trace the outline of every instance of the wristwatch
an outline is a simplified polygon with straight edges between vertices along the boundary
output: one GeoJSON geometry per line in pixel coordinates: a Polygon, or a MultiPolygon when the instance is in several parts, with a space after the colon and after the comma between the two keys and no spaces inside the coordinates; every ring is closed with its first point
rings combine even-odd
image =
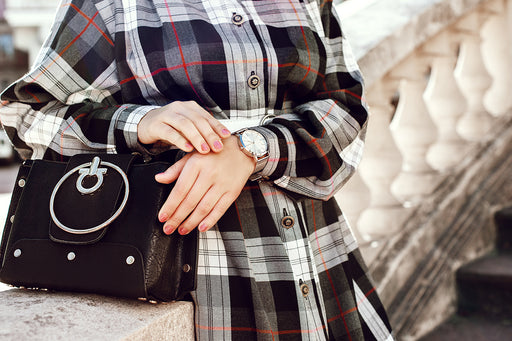
{"type": "Polygon", "coordinates": [[[261,178],[260,172],[266,164],[267,160],[269,156],[268,145],[267,141],[264,135],[257,131],[249,128],[245,128],[233,133],[238,139],[238,143],[241,150],[247,155],[255,159],[256,161],[256,166],[253,175],[248,179],[253,181],[261,178]]]}

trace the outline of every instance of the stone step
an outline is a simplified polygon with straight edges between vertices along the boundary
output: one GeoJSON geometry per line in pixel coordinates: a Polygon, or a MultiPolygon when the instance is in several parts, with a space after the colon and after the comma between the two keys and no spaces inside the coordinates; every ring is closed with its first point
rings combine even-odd
{"type": "Polygon", "coordinates": [[[95,295],[88,295],[72,293],[37,291],[18,289],[6,289],[6,286],[0,286],[0,341],[31,340],[61,340],[136,341],[140,340],[157,341],[171,340],[194,341],[194,308],[192,302],[180,302],[152,304],[131,299],[125,299],[95,295]]]}
{"type": "Polygon", "coordinates": [[[431,332],[418,340],[419,341],[498,341],[512,340],[512,319],[496,319],[492,320],[479,317],[463,318],[459,316],[454,316],[431,332]]]}
{"type": "Polygon", "coordinates": [[[512,318],[512,254],[503,253],[505,254],[492,254],[476,260],[462,267],[457,271],[456,276],[458,295],[458,311],[462,316],[476,314],[499,317],[505,317],[512,318]]]}
{"type": "Polygon", "coordinates": [[[512,253],[512,206],[501,209],[496,212],[494,218],[497,232],[496,243],[497,249],[501,252],[508,252],[512,253]]]}

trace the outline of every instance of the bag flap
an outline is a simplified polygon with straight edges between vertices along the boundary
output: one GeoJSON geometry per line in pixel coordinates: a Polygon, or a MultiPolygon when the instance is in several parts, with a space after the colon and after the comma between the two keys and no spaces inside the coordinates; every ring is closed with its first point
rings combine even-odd
{"type": "Polygon", "coordinates": [[[54,241],[69,244],[89,244],[94,243],[101,239],[109,226],[94,230],[112,219],[114,215],[122,210],[121,203],[130,190],[124,185],[128,182],[127,174],[134,160],[140,156],[135,155],[101,154],[102,155],[80,154],[71,158],[67,165],[65,173],[55,187],[50,203],[52,218],[49,229],[50,238],[54,241]]]}

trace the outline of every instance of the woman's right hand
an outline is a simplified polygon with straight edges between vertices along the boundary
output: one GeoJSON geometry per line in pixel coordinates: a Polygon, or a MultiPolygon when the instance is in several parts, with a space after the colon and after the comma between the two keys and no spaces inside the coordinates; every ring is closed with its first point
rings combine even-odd
{"type": "Polygon", "coordinates": [[[194,101],[183,102],[179,101],[175,101],[165,106],[149,111],[138,124],[138,138],[141,143],[146,144],[153,144],[158,142],[173,145],[186,152],[190,152],[195,149],[200,153],[205,154],[211,151],[220,152],[223,147],[222,139],[231,136],[231,132],[209,113],[194,101]]]}

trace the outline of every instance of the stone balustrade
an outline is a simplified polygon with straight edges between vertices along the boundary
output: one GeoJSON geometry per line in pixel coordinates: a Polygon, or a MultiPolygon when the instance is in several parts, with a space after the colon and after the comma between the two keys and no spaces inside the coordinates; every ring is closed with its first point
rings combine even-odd
{"type": "Polygon", "coordinates": [[[430,329],[453,311],[453,267],[487,250],[492,244],[492,225],[487,220],[494,206],[503,205],[512,200],[508,169],[502,167],[512,161],[511,133],[512,117],[511,74],[512,0],[418,0],[413,2],[402,0],[381,0],[364,6],[348,0],[337,5],[344,24],[345,32],[352,44],[367,84],[367,101],[371,112],[364,156],[358,174],[336,195],[339,203],[356,233],[365,258],[374,277],[397,334],[401,340],[413,340],[430,329]],[[460,244],[461,235],[473,232],[473,237],[460,244]],[[421,270],[429,268],[440,276],[435,277],[421,270]]]}

